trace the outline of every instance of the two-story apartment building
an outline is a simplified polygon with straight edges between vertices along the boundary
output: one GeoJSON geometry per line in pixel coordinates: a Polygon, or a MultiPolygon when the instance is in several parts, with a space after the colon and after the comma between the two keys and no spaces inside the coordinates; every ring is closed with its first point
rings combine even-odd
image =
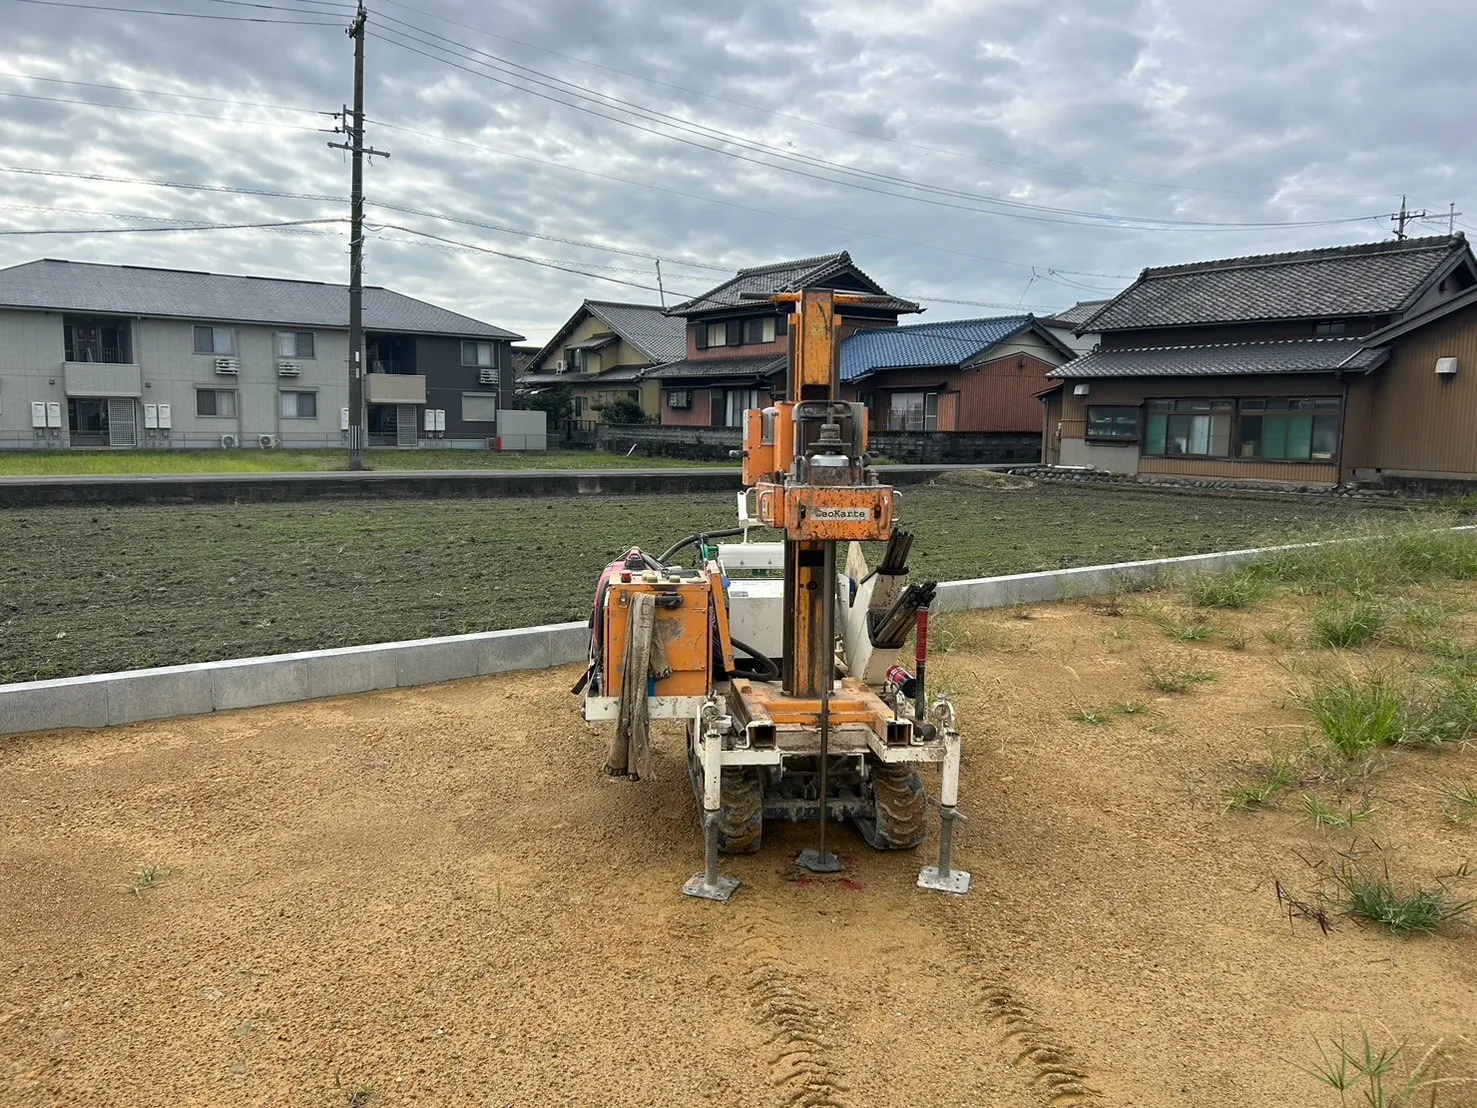
{"type": "MultiPolygon", "coordinates": [[[[99,447],[330,447],[344,443],[348,420],[348,290],[344,285],[47,259],[0,270],[0,448],[99,447]]],[[[413,446],[431,442],[486,448],[495,435],[499,397],[512,397],[510,344],[520,335],[382,288],[367,287],[363,296],[367,354],[366,393],[371,444],[413,446]]]]}
{"type": "Polygon", "coordinates": [[[678,360],[648,371],[648,377],[661,383],[661,423],[670,426],[701,427],[740,427],[744,409],[764,407],[784,392],[789,350],[788,315],[771,302],[749,298],[818,287],[860,293],[886,298],[876,304],[846,310],[842,338],[863,328],[895,326],[899,314],[919,311],[917,304],[893,297],[853,263],[849,254],[844,252],[750,268],[701,295],[667,310],[685,323],[685,355],[678,360]]]}
{"type": "Polygon", "coordinates": [[[1387,478],[1477,478],[1477,364],[1477,261],[1461,234],[1218,260],[1146,269],[1134,284],[1079,323],[1079,332],[1100,334],[1097,347],[1049,373],[1043,455],[1048,462],[1132,473],[1221,480],[1253,480],[1323,484],[1387,478]]]}
{"type": "Polygon", "coordinates": [[[591,433],[600,421],[601,408],[620,398],[639,403],[647,416],[654,420],[660,415],[660,386],[647,372],[650,368],[678,360],[683,356],[683,323],[655,305],[585,300],[548,342],[528,362],[517,378],[517,387],[523,391],[562,385],[570,387],[573,407],[572,420],[576,431],[591,433]]]}

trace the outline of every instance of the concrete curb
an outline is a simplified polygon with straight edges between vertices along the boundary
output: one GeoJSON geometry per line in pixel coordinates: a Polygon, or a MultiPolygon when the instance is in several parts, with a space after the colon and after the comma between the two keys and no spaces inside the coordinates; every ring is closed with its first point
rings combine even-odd
{"type": "MultiPolygon", "coordinates": [[[[587,658],[589,629],[583,621],[490,632],[0,685],[0,735],[77,728],[93,728],[396,688],[407,688],[453,680],[579,663],[587,658]]],[[[1325,545],[1305,543],[940,583],[932,610],[939,613],[997,608],[1150,588],[1197,574],[1221,572],[1276,553],[1325,545]]],[[[1475,525],[1452,528],[1458,532],[1477,532],[1475,525]]]]}

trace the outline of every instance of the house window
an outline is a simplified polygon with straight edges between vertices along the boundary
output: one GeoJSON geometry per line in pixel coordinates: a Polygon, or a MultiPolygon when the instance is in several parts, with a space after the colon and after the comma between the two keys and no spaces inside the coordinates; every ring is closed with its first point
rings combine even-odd
{"type": "Polygon", "coordinates": [[[231,355],[236,353],[235,333],[234,328],[197,325],[193,327],[193,345],[195,354],[231,355]]]}
{"type": "Polygon", "coordinates": [[[232,390],[210,389],[196,389],[196,416],[209,417],[223,417],[234,418],[237,413],[236,392],[232,390]]]}
{"type": "Polygon", "coordinates": [[[283,358],[292,358],[307,359],[315,357],[315,340],[313,332],[301,331],[285,331],[276,333],[277,356],[283,358]]]}
{"type": "Polygon", "coordinates": [[[493,366],[492,353],[492,343],[465,341],[461,343],[462,353],[462,365],[474,367],[489,367],[493,366]]]}
{"type": "Polygon", "coordinates": [[[776,335],[776,316],[753,318],[744,321],[744,342],[752,344],[774,342],[776,335]]]}
{"type": "Polygon", "coordinates": [[[1313,330],[1314,336],[1336,336],[1346,334],[1346,321],[1342,320],[1318,321],[1314,325],[1313,330]]]}
{"type": "Polygon", "coordinates": [[[1152,400],[1148,402],[1144,453],[1149,455],[1174,456],[1230,457],[1231,425],[1234,405],[1231,400],[1198,399],[1152,400]]]}
{"type": "Polygon", "coordinates": [[[724,425],[728,427],[742,427],[745,410],[759,407],[758,390],[751,388],[747,389],[725,389],[725,398],[726,408],[724,425]]]}
{"type": "Polygon", "coordinates": [[[728,336],[729,330],[727,321],[707,324],[705,347],[721,347],[729,345],[728,336]]]}
{"type": "Polygon", "coordinates": [[[1087,408],[1086,437],[1090,439],[1125,441],[1136,441],[1139,436],[1139,413],[1137,407],[1115,406],[1091,406],[1087,408]]]}
{"type": "Polygon", "coordinates": [[[679,390],[668,390],[667,395],[667,407],[673,409],[690,409],[692,405],[692,393],[690,389],[681,389],[679,390]]]}
{"type": "Polygon", "coordinates": [[[280,394],[281,402],[281,417],[286,418],[300,418],[305,419],[316,418],[317,414],[316,392],[293,392],[285,391],[280,394]]]}
{"type": "Polygon", "coordinates": [[[1239,457],[1300,461],[1331,461],[1336,457],[1339,439],[1340,403],[1337,398],[1309,399],[1269,399],[1241,400],[1238,451],[1239,457]]]}
{"type": "Polygon", "coordinates": [[[580,419],[588,417],[589,407],[588,397],[582,395],[575,395],[572,399],[573,418],[580,419]]]}
{"type": "Polygon", "coordinates": [[[891,394],[887,428],[890,431],[935,431],[937,426],[937,392],[895,392],[891,394]]]}
{"type": "Polygon", "coordinates": [[[462,418],[464,422],[496,422],[499,395],[495,392],[482,392],[480,393],[462,393],[462,418]]]}

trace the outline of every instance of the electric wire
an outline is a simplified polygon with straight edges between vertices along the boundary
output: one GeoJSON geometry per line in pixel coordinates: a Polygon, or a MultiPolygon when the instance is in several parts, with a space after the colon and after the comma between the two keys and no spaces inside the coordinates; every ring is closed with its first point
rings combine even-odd
{"type": "Polygon", "coordinates": [[[200,113],[191,113],[134,105],[101,103],[93,101],[44,96],[0,90],[0,96],[37,101],[84,106],[93,108],[119,110],[184,118],[212,120],[304,131],[326,131],[326,129],[278,121],[257,120],[200,113]]]}
{"type": "MultiPolygon", "coordinates": [[[[789,164],[779,164],[674,134],[625,118],[579,105],[450,60],[449,49],[388,27],[367,33],[396,47],[484,79],[613,123],[725,157],[833,185],[944,208],[1070,226],[1096,226],[1128,230],[1168,230],[1204,232],[1208,230],[1254,230],[1308,228],[1343,225],[1372,218],[1364,215],[1322,220],[1282,220],[1278,222],[1212,222],[1208,220],[1182,220],[1171,217],[1124,216],[1036,204],[968,192],[854,168],[805,155],[798,155],[736,136],[719,135],[718,140],[789,164]],[[867,184],[868,180],[884,185],[896,185],[927,195],[913,195],[867,184]],[[801,164],[844,175],[839,179],[797,167],[801,164]],[[441,53],[428,53],[402,41],[403,37],[441,53]],[[953,202],[948,195],[970,202],[953,202]],[[996,207],[978,207],[987,203],[996,207]]],[[[581,92],[556,87],[534,77],[512,74],[521,80],[628,114],[645,113],[636,118],[709,139],[712,129],[606,95],[607,103],[581,92]]],[[[454,57],[493,69],[497,67],[460,54],[454,57]]]]}
{"type": "Polygon", "coordinates": [[[0,77],[125,92],[140,95],[161,96],[211,102],[242,107],[253,107],[281,111],[289,111],[328,116],[338,114],[304,107],[207,96],[198,94],[139,88],[127,86],[11,72],[0,70],[0,77]]]}
{"type": "Polygon", "coordinates": [[[342,27],[339,22],[291,20],[278,18],[233,16],[217,14],[151,9],[141,9],[119,6],[85,4],[62,0],[12,0],[12,2],[25,3],[44,6],[86,10],[118,12],[137,15],[153,15],[226,21],[296,25],[342,27]]]}
{"type": "Polygon", "coordinates": [[[54,229],[0,229],[0,235],[12,236],[65,235],[122,234],[182,232],[278,228],[335,223],[341,224],[349,221],[341,218],[315,219],[271,222],[198,224],[188,226],[168,227],[92,228],[54,229]]]}

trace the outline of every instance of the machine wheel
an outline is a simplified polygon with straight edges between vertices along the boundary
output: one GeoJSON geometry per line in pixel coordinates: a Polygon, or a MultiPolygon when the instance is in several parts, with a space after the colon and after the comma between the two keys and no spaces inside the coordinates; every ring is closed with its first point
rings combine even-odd
{"type": "Polygon", "coordinates": [[[875,816],[875,834],[866,836],[875,848],[896,850],[916,848],[925,840],[927,801],[920,774],[916,766],[908,763],[875,764],[872,775],[875,816]]]}
{"type": "MultiPolygon", "coordinates": [[[[729,854],[752,853],[760,850],[763,824],[763,791],[762,778],[758,767],[745,766],[725,769],[722,773],[718,819],[718,838],[720,850],[729,854]]],[[[702,817],[703,785],[702,768],[697,759],[692,737],[693,729],[689,723],[687,748],[689,772],[700,821],[702,817]]]]}

